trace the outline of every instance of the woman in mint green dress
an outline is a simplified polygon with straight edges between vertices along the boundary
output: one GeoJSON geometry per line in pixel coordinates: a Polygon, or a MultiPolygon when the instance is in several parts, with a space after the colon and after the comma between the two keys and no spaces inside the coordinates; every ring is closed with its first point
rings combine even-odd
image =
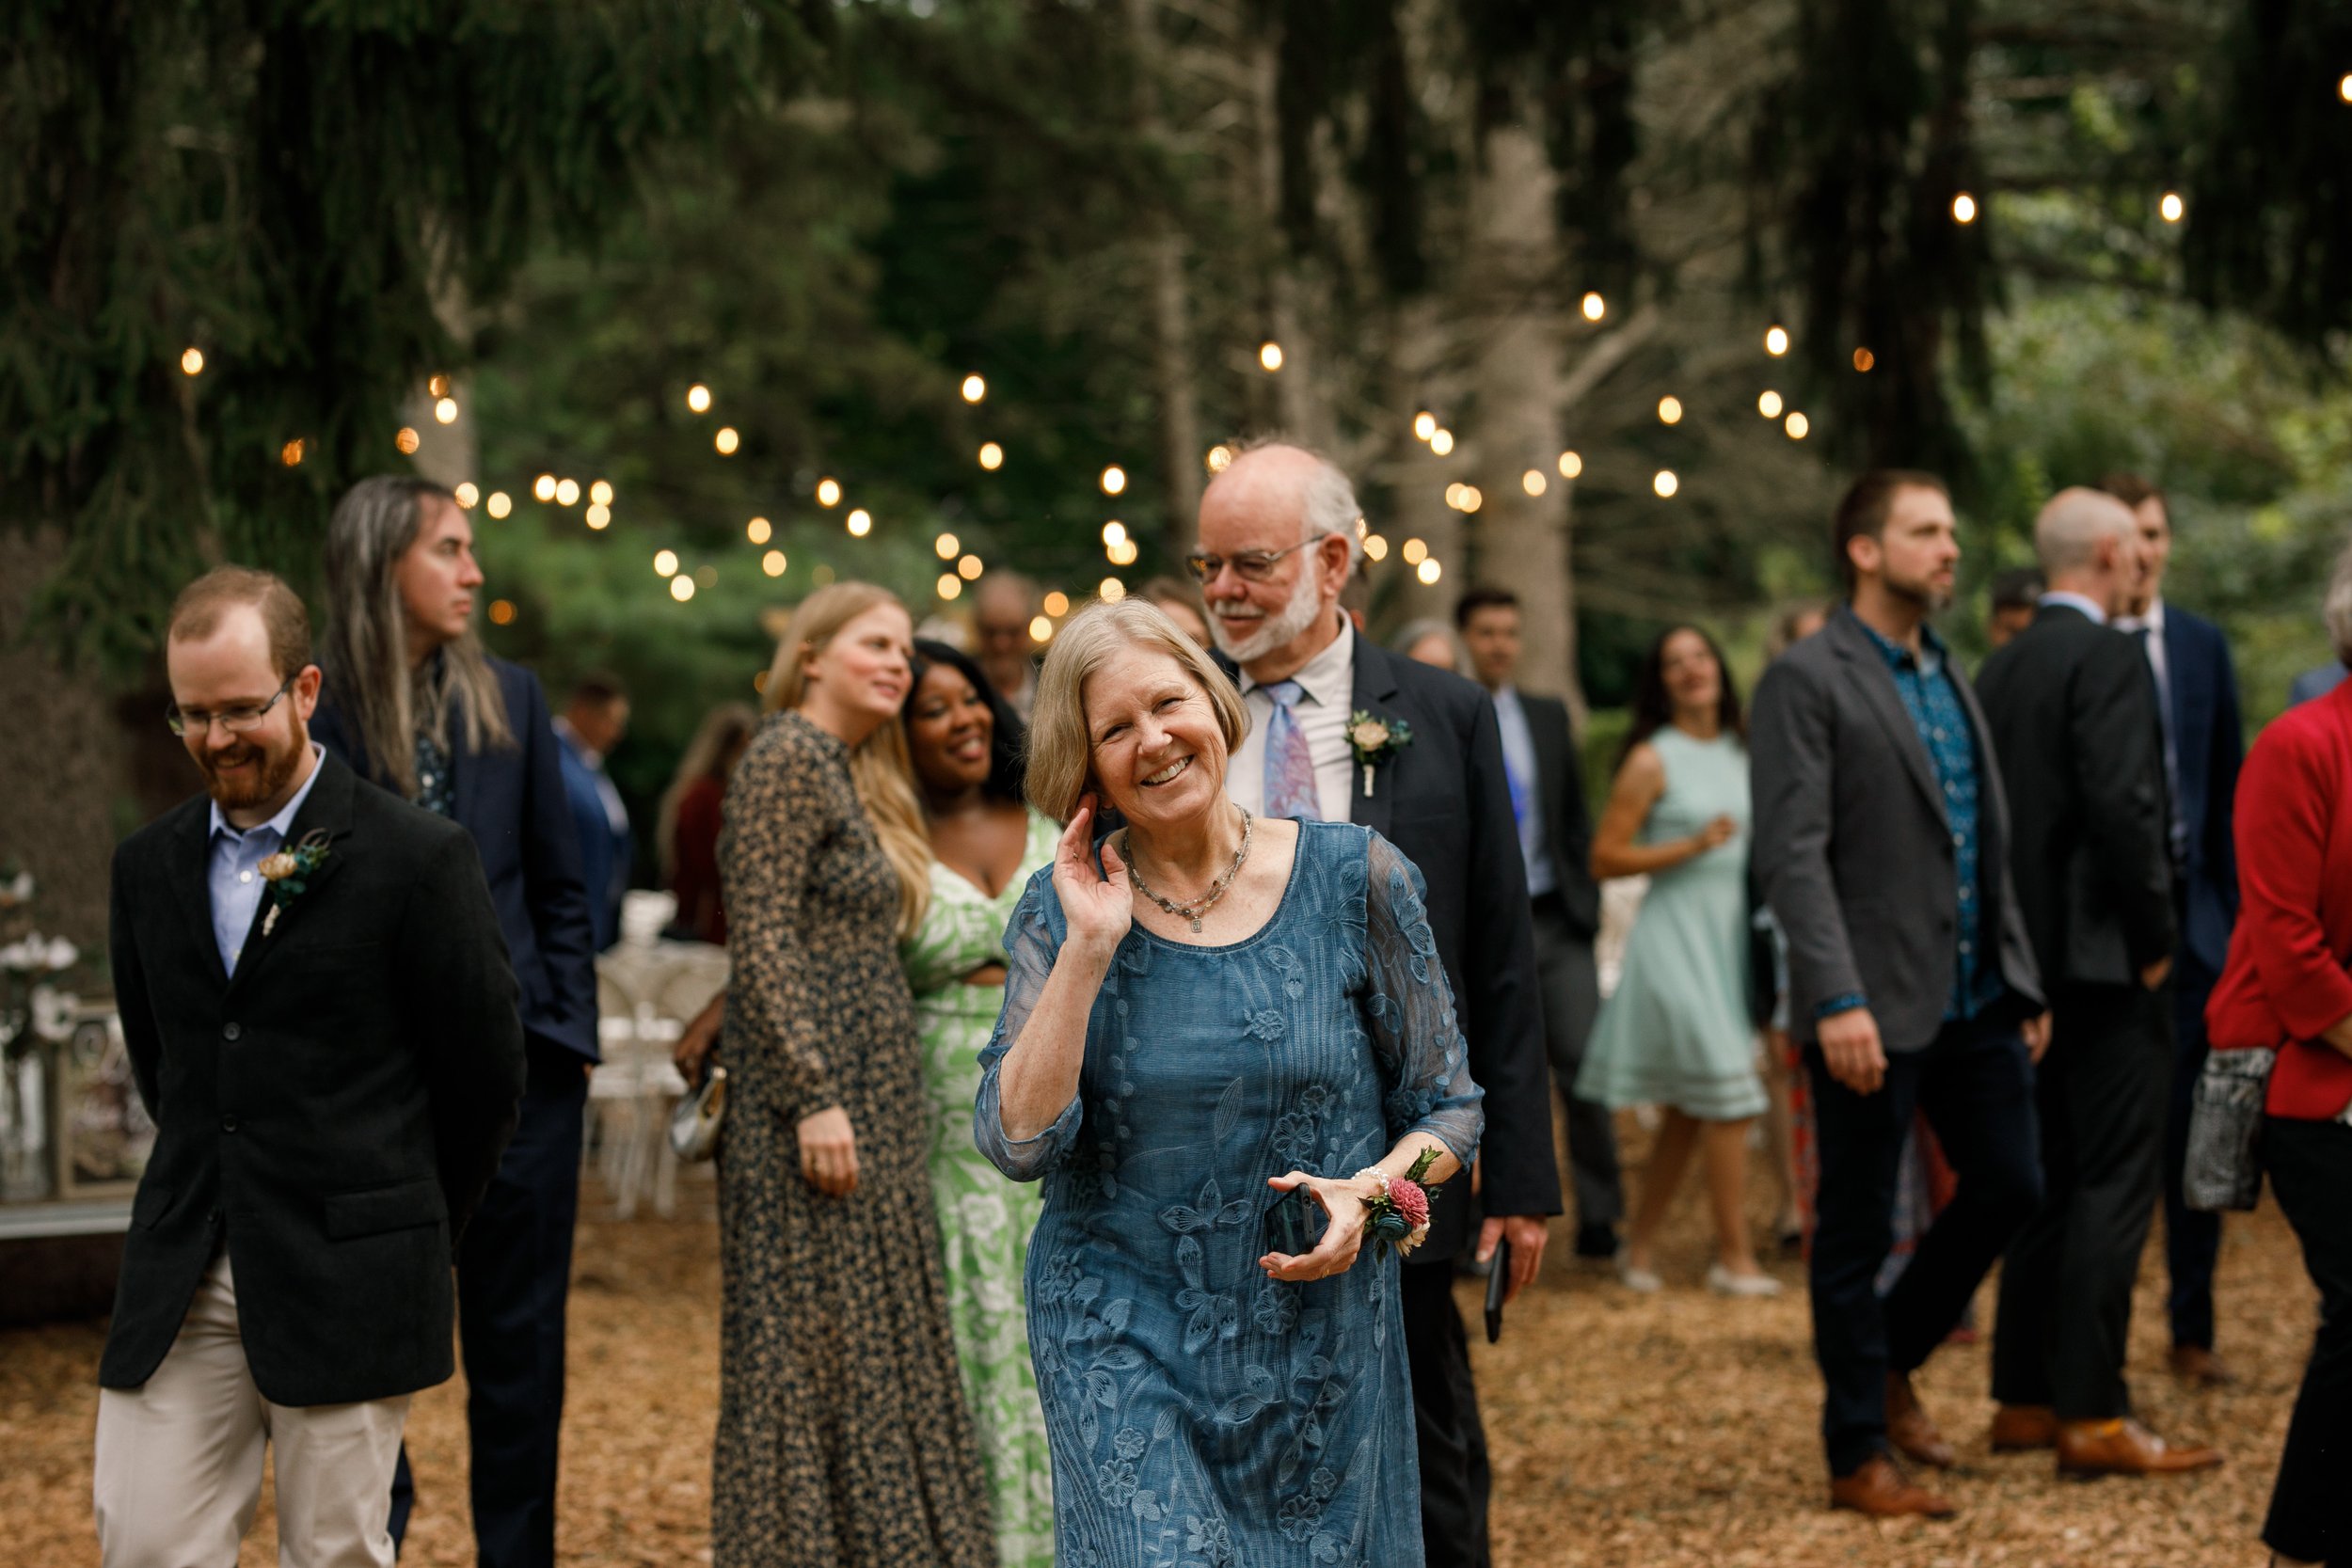
{"type": "Polygon", "coordinates": [[[1664,1113],[1619,1268],[1626,1284],[1641,1291],[1660,1289],[1651,1256],[1657,1232],[1694,1151],[1702,1151],[1719,1255],[1707,1275],[1709,1288],[1733,1295],[1777,1294],[1778,1284],[1756,1262],[1743,1210],[1748,1130],[1766,1106],[1749,1004],[1748,763],[1738,695],[1715,642],[1695,627],[1677,626],[1660,637],[1638,673],[1629,742],[1594,837],[1593,870],[1600,878],[1648,875],[1650,884],[1627,943],[1617,986],[1598,1014],[1577,1082],[1577,1095],[1611,1106],[1659,1104],[1664,1113]]]}
{"type": "Polygon", "coordinates": [[[930,1168],[955,1346],[990,1484],[1000,1562],[1007,1568],[1029,1568],[1053,1562],[1053,1506],[1047,1441],[1028,1342],[1023,1281],[1029,1238],[1043,1202],[1037,1185],[1009,1181],[975,1148],[972,1111],[981,1077],[979,1059],[1003,1006],[1007,958],[1003,935],[1030,875],[1053,860],[1059,829],[1022,804],[1019,783],[1020,721],[973,660],[946,644],[917,640],[914,687],[901,713],[931,844],[928,904],[901,952],[914,1001],[931,1116],[930,1168]]]}

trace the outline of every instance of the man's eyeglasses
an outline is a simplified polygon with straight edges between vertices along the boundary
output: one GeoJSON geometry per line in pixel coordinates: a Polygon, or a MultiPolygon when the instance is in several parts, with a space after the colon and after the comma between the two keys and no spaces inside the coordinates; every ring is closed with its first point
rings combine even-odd
{"type": "Polygon", "coordinates": [[[231,734],[249,734],[261,725],[268,713],[285,695],[296,676],[290,675],[267,701],[258,704],[240,705],[214,712],[199,710],[183,711],[175,702],[167,705],[166,721],[175,736],[183,736],[192,731],[199,735],[207,734],[213,724],[217,723],[231,734]]]}
{"type": "Polygon", "coordinates": [[[1274,565],[1285,557],[1319,541],[1312,537],[1279,552],[1245,551],[1229,558],[1211,554],[1194,553],[1184,557],[1184,564],[1196,580],[1204,585],[1214,580],[1228,564],[1243,580],[1262,584],[1269,579],[1274,565]]]}

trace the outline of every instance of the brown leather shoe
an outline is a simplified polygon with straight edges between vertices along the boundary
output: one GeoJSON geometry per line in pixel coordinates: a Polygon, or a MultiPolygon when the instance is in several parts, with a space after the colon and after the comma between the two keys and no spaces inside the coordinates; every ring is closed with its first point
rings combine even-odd
{"type": "Polygon", "coordinates": [[[2235,1374],[2210,1348],[2187,1345],[2176,1345],[2170,1351],[2169,1366],[2177,1378],[2196,1387],[2212,1388],[2230,1386],[2236,1382],[2235,1374]]]}
{"type": "Polygon", "coordinates": [[[1851,1510],[1872,1517],[1921,1516],[1939,1519],[1950,1517],[1957,1512],[1952,1502],[1910,1482],[1887,1455],[1877,1454],[1850,1475],[1833,1478],[1830,1490],[1832,1509],[1851,1510]]]}
{"type": "Polygon", "coordinates": [[[2061,1474],[2078,1476],[2174,1474],[2208,1469],[2222,1465],[2224,1457],[2218,1449],[2206,1447],[2172,1447],[2130,1417],[2096,1421],[2060,1421],[2057,1436],[2058,1466],[2061,1474]]]}
{"type": "Polygon", "coordinates": [[[1990,1446],[1996,1452],[2021,1451],[2054,1448],[2058,1439],[2058,1424],[2053,1407],[2042,1405],[2003,1405],[1997,1410],[1991,1426],[1990,1446]]]}
{"type": "Polygon", "coordinates": [[[1939,1468],[1948,1468],[1956,1463],[1957,1453],[1921,1406],[1907,1376],[1890,1372],[1886,1380],[1886,1427],[1888,1438],[1897,1450],[1917,1463],[1939,1468]]]}

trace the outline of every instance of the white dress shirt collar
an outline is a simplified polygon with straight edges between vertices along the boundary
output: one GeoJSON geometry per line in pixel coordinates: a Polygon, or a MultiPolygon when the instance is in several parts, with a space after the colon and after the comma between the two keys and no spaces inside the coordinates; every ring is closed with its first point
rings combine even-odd
{"type": "Polygon", "coordinates": [[[2107,624],[2108,616],[2105,609],[2088,596],[2070,591],[2055,590],[2043,593],[2039,602],[2041,606],[2061,605],[2076,610],[2090,619],[2094,624],[2104,626],[2107,624]]]}
{"type": "Polygon", "coordinates": [[[280,842],[284,841],[293,821],[316,784],[323,769],[324,752],[317,742],[310,742],[312,760],[310,775],[284,806],[268,820],[251,829],[239,830],[228,821],[217,800],[210,802],[210,838],[225,833],[240,839],[246,833],[264,831],[274,833],[280,842]]]}
{"type": "MultiPolygon", "coordinates": [[[[1327,708],[1347,709],[1353,696],[1353,643],[1355,635],[1351,620],[1343,613],[1333,611],[1341,616],[1338,635],[1289,678],[1299,684],[1306,698],[1327,708]]],[[[1245,696],[1262,685],[1244,671],[1239,688],[1245,696]]]]}

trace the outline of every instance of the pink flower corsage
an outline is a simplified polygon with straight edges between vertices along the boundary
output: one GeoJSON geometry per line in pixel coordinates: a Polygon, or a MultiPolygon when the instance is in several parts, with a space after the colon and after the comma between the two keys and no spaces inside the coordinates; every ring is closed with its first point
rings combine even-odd
{"type": "Polygon", "coordinates": [[[1410,1253],[1428,1237],[1433,1196],[1421,1182],[1438,1155],[1435,1149],[1423,1149],[1404,1176],[1392,1176],[1373,1166],[1358,1173],[1360,1179],[1368,1179],[1378,1184],[1379,1195],[1366,1201],[1367,1229],[1374,1238],[1392,1244],[1400,1255],[1410,1253]]]}

